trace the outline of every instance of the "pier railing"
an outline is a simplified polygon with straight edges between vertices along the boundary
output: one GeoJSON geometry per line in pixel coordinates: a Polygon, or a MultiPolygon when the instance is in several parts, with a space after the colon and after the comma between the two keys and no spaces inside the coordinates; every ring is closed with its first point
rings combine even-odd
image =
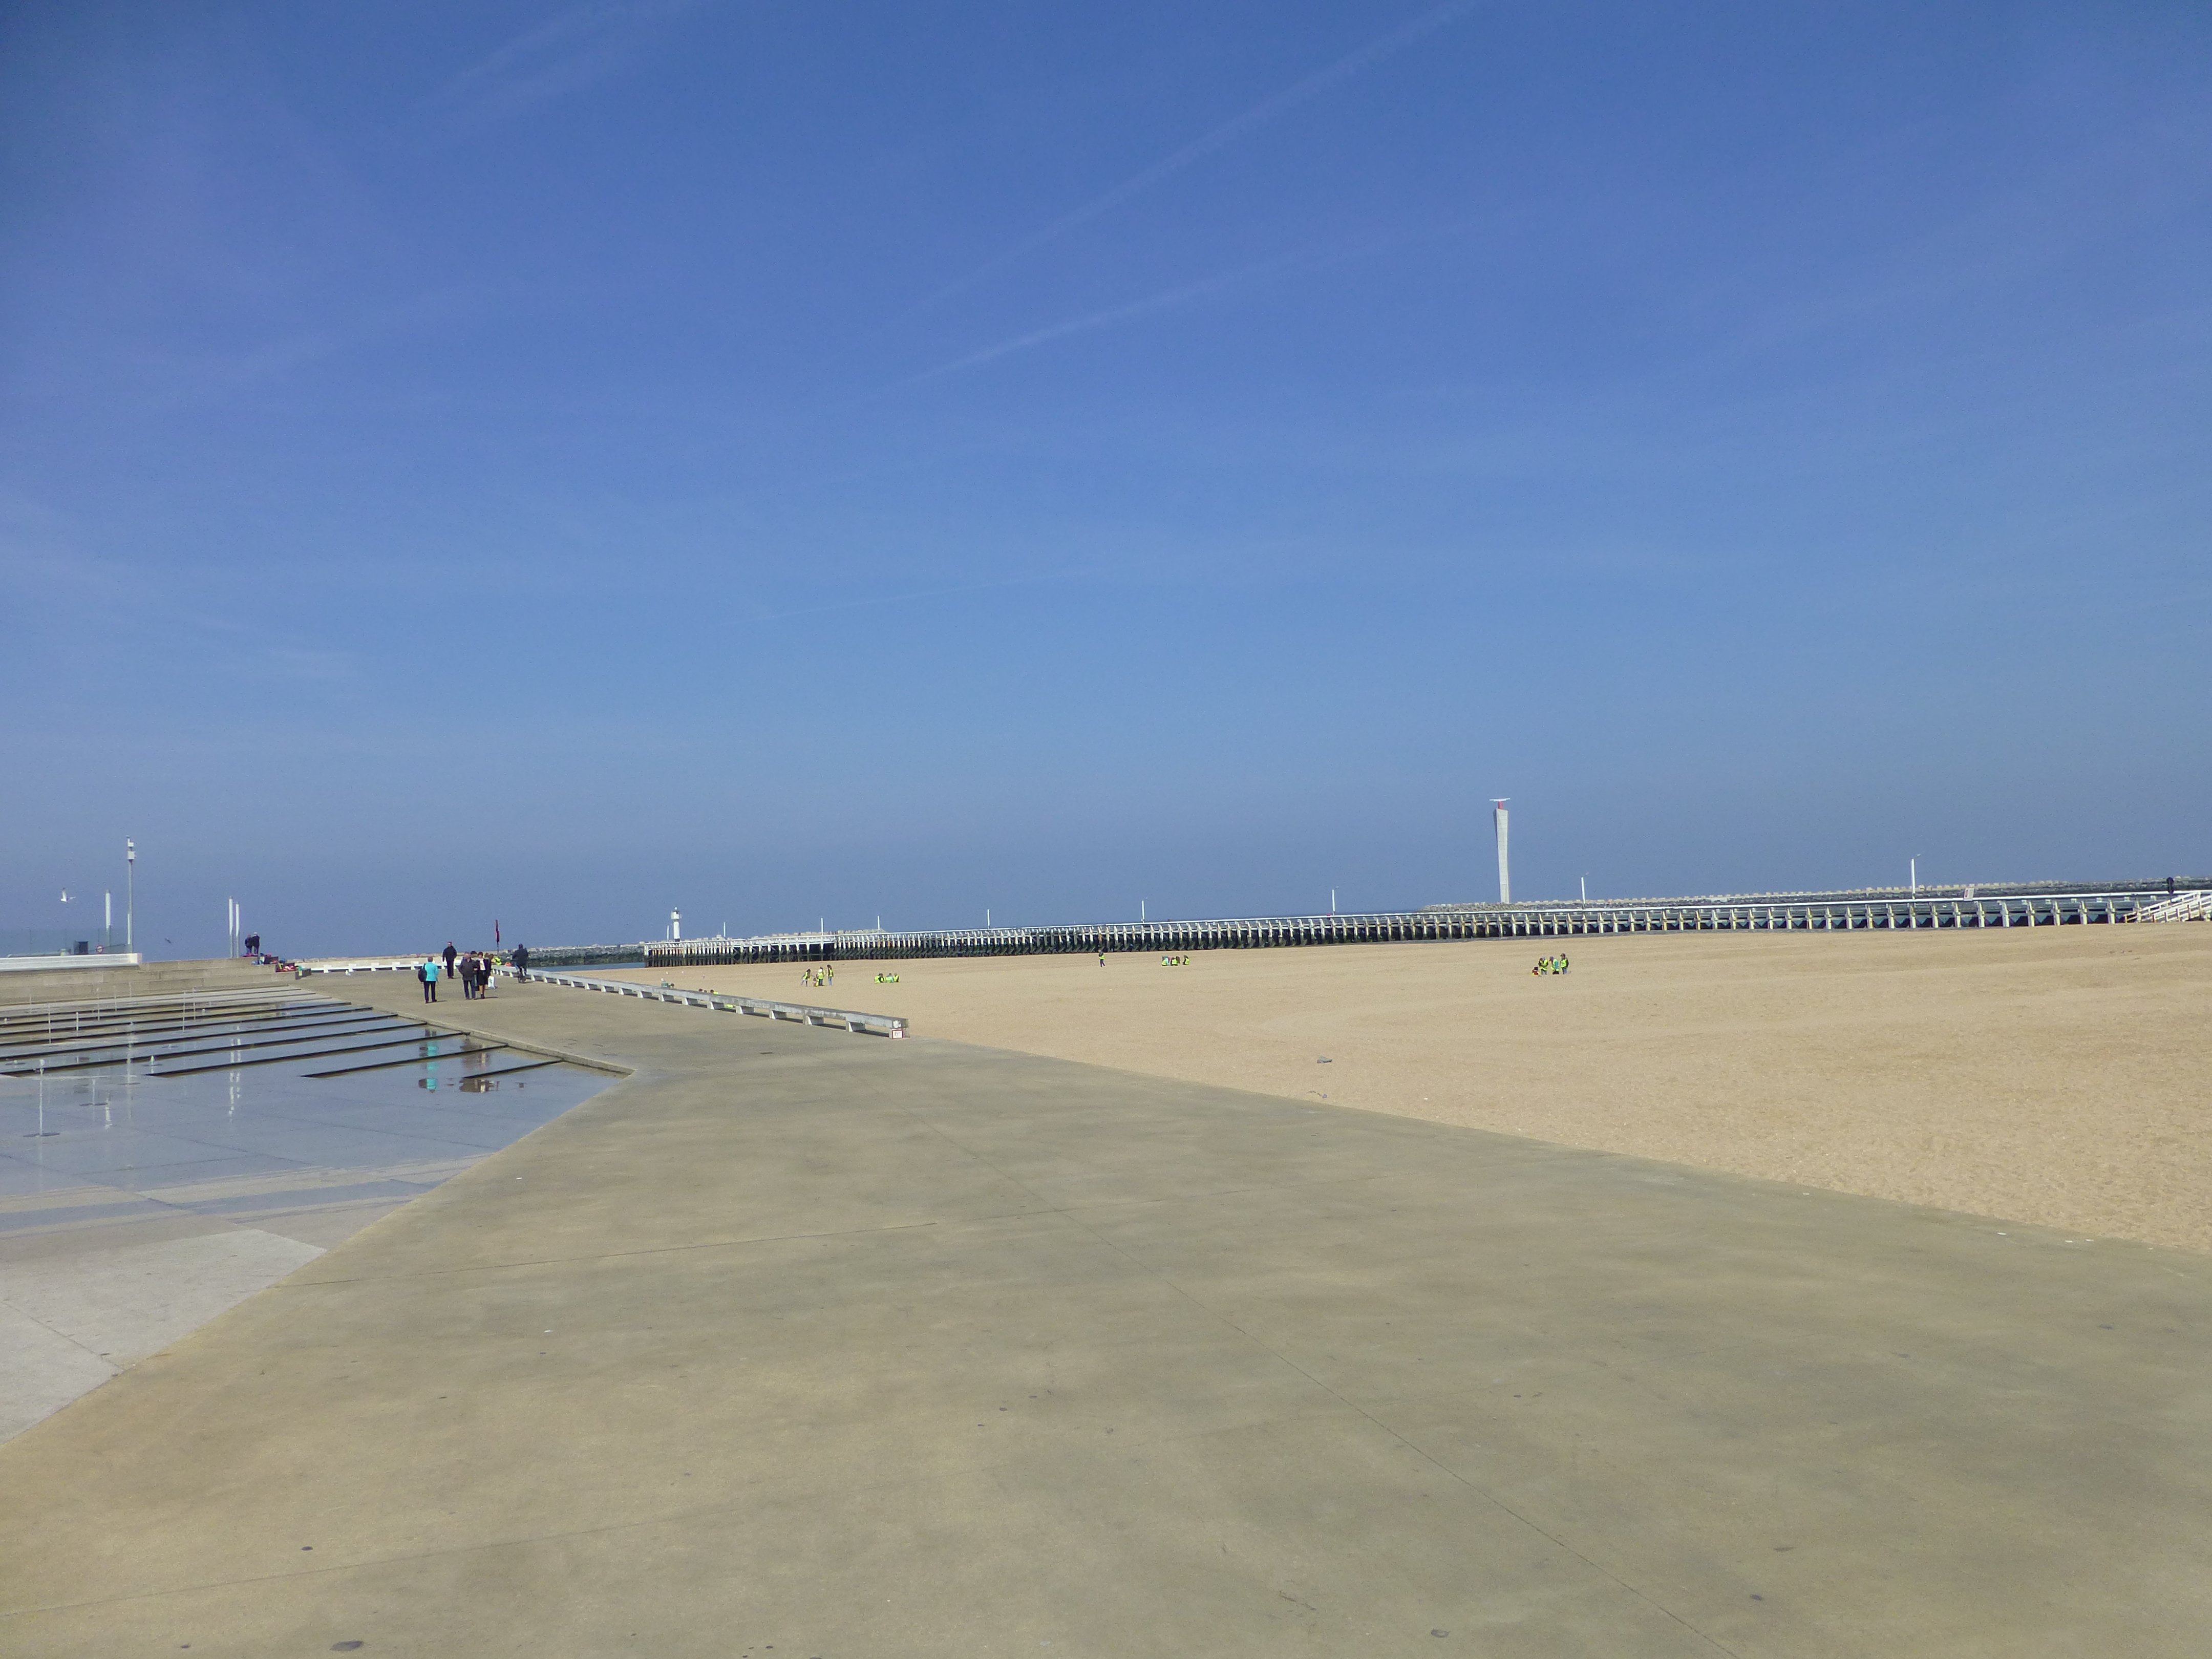
{"type": "Polygon", "coordinates": [[[1407,912],[914,931],[850,930],[533,950],[533,962],[550,968],[625,959],[653,967],[1056,954],[1158,952],[1409,941],[1565,938],[1610,934],[1729,932],[1854,932],[2071,926],[2126,921],[2168,899],[2164,885],[2086,887],[1759,896],[1678,899],[1442,906],[1407,912]]]}

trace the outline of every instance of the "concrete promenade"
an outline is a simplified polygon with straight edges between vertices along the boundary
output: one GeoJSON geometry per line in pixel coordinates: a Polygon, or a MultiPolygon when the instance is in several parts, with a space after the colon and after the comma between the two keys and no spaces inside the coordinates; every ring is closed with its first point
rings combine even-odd
{"type": "MultiPolygon", "coordinates": [[[[0,1449],[0,1651],[13,1655],[396,1654],[1030,1655],[2185,1655],[2212,1645],[2212,1260],[1423,1123],[915,1038],[899,1042],[526,985],[441,1012],[457,1023],[633,1066],[635,1074],[409,1205],[0,1449]]],[[[414,986],[349,987],[401,1008],[414,986]]]]}

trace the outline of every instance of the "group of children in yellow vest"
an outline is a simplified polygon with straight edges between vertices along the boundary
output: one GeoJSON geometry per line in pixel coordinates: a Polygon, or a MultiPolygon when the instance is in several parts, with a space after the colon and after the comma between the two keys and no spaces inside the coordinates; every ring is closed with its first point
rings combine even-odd
{"type": "MultiPolygon", "coordinates": [[[[834,964],[823,964],[819,966],[809,966],[804,970],[803,983],[808,987],[826,988],[834,984],[835,970],[834,964]]],[[[895,972],[878,972],[873,976],[876,984],[900,984],[900,975],[895,972]]]]}
{"type": "Polygon", "coordinates": [[[1569,961],[1565,954],[1541,958],[1531,971],[1534,975],[1558,974],[1564,975],[1569,971],[1569,961]]]}

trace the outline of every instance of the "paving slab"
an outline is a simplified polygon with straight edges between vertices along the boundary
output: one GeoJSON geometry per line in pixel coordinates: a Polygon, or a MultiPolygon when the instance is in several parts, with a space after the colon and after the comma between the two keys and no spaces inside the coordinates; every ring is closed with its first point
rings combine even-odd
{"type": "Polygon", "coordinates": [[[526,985],[444,1012],[486,1032],[600,1058],[634,1074],[398,1209],[0,1449],[0,1651],[47,1654],[410,1652],[779,1655],[1163,1654],[2195,1655],[2212,1635],[2203,1519],[2212,1510],[2212,1277],[2204,1257],[920,1038],[899,1042],[526,985]]]}

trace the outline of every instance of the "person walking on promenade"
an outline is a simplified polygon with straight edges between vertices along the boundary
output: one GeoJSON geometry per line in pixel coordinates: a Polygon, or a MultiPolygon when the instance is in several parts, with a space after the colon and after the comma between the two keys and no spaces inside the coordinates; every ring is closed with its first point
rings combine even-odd
{"type": "Polygon", "coordinates": [[[477,957],[471,952],[460,958],[461,981],[465,1000],[474,1000],[477,994],[477,957]]]}
{"type": "Polygon", "coordinates": [[[420,972],[423,981],[426,1003],[437,1002],[437,985],[440,971],[438,957],[433,956],[425,961],[420,972]]]}
{"type": "Polygon", "coordinates": [[[453,977],[455,962],[458,954],[455,945],[452,941],[448,941],[441,954],[445,966],[446,975],[449,980],[453,977]]]}
{"type": "Polygon", "coordinates": [[[526,945],[518,945],[511,955],[512,964],[518,974],[526,973],[528,953],[526,945]]]}

